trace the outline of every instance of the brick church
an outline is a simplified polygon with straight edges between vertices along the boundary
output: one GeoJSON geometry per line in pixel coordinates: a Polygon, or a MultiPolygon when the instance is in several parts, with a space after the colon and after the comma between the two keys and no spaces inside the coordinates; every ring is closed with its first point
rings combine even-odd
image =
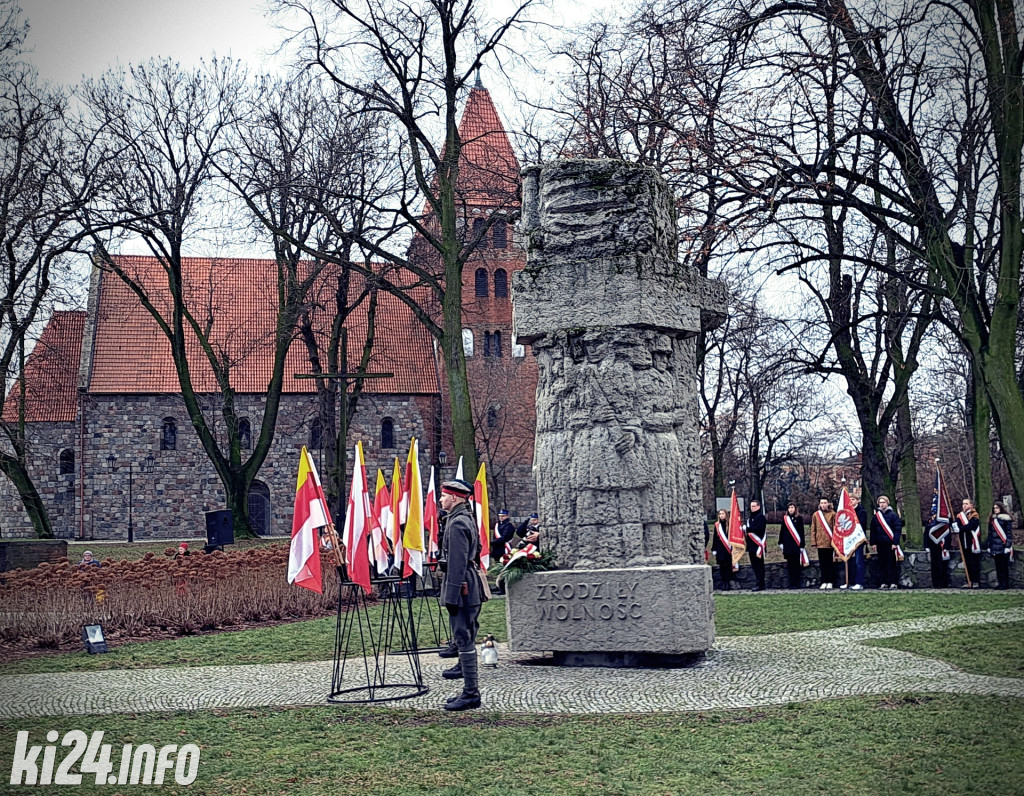
{"type": "MultiPolygon", "coordinates": [[[[59,539],[125,539],[130,520],[136,540],[202,536],[205,512],[225,507],[222,485],[191,426],[165,336],[125,284],[111,272],[93,268],[86,312],[54,312],[26,363],[24,412],[29,443],[29,469],[59,539]]],[[[470,380],[479,458],[488,465],[492,507],[507,506],[515,518],[535,510],[532,472],[536,365],[531,352],[515,343],[511,326],[510,276],[526,262],[508,223],[494,222],[464,270],[463,340],[470,380]]],[[[367,380],[349,431],[349,444],[363,440],[371,484],[378,466],[389,475],[395,455],[404,461],[411,437],[419,439],[424,479],[431,463],[449,478],[455,471],[443,360],[428,332],[401,300],[381,291],[369,371],[394,373],[393,378],[367,380]]],[[[274,352],[266,343],[275,331],[276,267],[274,260],[191,258],[184,262],[193,301],[205,301],[225,357],[230,357],[243,449],[259,431],[274,352]]],[[[298,450],[306,444],[315,458],[324,456],[314,382],[294,377],[309,370],[309,358],[300,340],[290,347],[273,446],[251,489],[249,507],[252,524],[260,534],[290,534],[298,450]]],[[[472,88],[460,125],[463,147],[459,181],[467,231],[484,228],[488,215],[507,203],[518,184],[519,166],[502,122],[485,87],[472,88]]],[[[0,478],[0,536],[32,536],[32,527],[11,482],[0,478]]],[[[117,265],[133,272],[141,283],[156,283],[164,274],[155,257],[119,256],[117,265]]],[[[188,352],[196,392],[219,400],[210,369],[198,349],[188,352]]],[[[364,306],[349,317],[349,362],[358,361],[367,320],[364,306]]],[[[5,404],[4,422],[17,421],[20,387],[15,384],[5,404]]]]}

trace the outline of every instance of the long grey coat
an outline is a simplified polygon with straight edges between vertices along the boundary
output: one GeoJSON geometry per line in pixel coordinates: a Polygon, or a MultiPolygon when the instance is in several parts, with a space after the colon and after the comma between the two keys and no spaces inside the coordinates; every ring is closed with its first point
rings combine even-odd
{"type": "Polygon", "coordinates": [[[469,503],[461,503],[448,514],[442,546],[442,559],[447,561],[447,567],[442,584],[442,596],[445,604],[453,604],[462,607],[478,606],[482,603],[480,578],[476,570],[479,566],[480,541],[473,513],[469,503]],[[468,586],[468,595],[461,594],[461,585],[465,582],[468,586]]]}

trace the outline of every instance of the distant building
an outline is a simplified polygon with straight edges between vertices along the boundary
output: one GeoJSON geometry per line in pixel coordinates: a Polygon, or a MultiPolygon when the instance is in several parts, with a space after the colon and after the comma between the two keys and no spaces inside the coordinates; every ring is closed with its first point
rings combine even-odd
{"type": "MultiPolygon", "coordinates": [[[[54,312],[27,363],[25,412],[31,475],[47,506],[57,536],[67,538],[125,538],[130,510],[137,540],[203,534],[203,512],[225,507],[222,486],[190,423],[165,335],[123,282],[113,274],[94,269],[87,312],[54,312]]],[[[464,272],[464,340],[477,425],[480,458],[488,463],[494,508],[507,505],[516,516],[535,510],[532,468],[536,366],[531,353],[516,345],[511,330],[510,276],[526,263],[504,212],[517,206],[518,164],[487,90],[472,88],[460,126],[463,142],[460,194],[467,235],[495,212],[499,213],[464,272]]],[[[411,436],[419,439],[424,476],[446,451],[446,478],[455,474],[444,362],[428,333],[402,301],[381,292],[370,372],[393,372],[395,378],[367,380],[348,437],[363,440],[371,484],[378,466],[389,476],[395,455],[404,460],[411,436]]],[[[259,431],[272,362],[276,268],[272,260],[190,258],[183,266],[197,306],[208,308],[220,356],[231,364],[236,403],[251,440],[259,431]]],[[[293,377],[310,369],[302,341],[292,342],[273,446],[250,492],[249,511],[258,533],[290,532],[298,451],[305,444],[317,458],[322,449],[314,382],[293,377]]],[[[31,536],[32,527],[11,482],[0,478],[0,529],[4,536],[31,536]]],[[[187,353],[193,382],[213,422],[219,397],[205,354],[195,344],[187,353]]],[[[156,289],[166,277],[156,258],[121,256],[117,263],[156,289]]],[[[349,362],[358,361],[366,320],[365,305],[349,319],[349,362]]],[[[17,384],[6,402],[3,421],[18,421],[17,384]]],[[[412,241],[414,255],[431,257],[421,241],[412,241]]]]}

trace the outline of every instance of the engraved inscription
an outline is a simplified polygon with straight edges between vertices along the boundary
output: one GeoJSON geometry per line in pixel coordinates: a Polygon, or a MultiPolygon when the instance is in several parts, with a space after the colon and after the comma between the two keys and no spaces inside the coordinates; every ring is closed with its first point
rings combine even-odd
{"type": "Polygon", "coordinates": [[[537,584],[537,601],[547,604],[540,606],[540,619],[559,621],[619,621],[638,620],[643,617],[642,608],[635,593],[640,581],[620,581],[612,584],[588,583],[537,584]]]}

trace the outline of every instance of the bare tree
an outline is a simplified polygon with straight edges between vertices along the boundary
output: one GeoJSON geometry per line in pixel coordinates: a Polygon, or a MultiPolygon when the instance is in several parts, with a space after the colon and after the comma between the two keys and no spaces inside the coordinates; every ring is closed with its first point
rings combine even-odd
{"type": "Polygon", "coordinates": [[[509,163],[475,163],[469,173],[462,173],[464,146],[457,123],[457,112],[482,62],[498,53],[508,32],[521,26],[532,0],[516,0],[503,20],[482,20],[479,0],[429,0],[417,7],[393,0],[276,0],[279,9],[297,13],[308,22],[297,36],[302,45],[301,57],[305,63],[319,68],[343,89],[363,99],[363,111],[386,114],[396,120],[402,136],[395,165],[408,177],[408,190],[380,210],[390,211],[393,221],[389,232],[359,233],[356,241],[374,256],[399,267],[395,275],[378,277],[379,286],[403,299],[438,342],[445,364],[456,454],[463,457],[468,471],[476,468],[475,434],[462,337],[463,267],[495,221],[508,219],[517,207],[517,185],[508,180],[509,163]],[[469,206],[482,203],[492,208],[481,224],[470,226],[469,206]],[[391,245],[397,228],[414,237],[414,245],[404,252],[391,245]],[[424,287],[430,299],[420,299],[424,287]]]}
{"type": "Polygon", "coordinates": [[[214,61],[190,72],[167,60],[129,67],[128,72],[112,72],[82,86],[81,98],[86,110],[81,128],[96,139],[98,156],[109,179],[104,194],[89,205],[82,219],[97,248],[97,263],[122,280],[167,337],[187,413],[203,447],[223,484],[237,535],[249,536],[248,490],[273,442],[282,391],[285,361],[308,291],[318,278],[320,263],[302,263],[288,251],[277,250],[275,283],[259,287],[275,323],[265,339],[253,339],[249,328],[229,326],[219,305],[217,268],[196,270],[187,266],[186,250],[203,245],[206,223],[219,230],[219,219],[208,220],[215,207],[223,207],[226,193],[218,182],[216,161],[227,158],[231,131],[238,125],[247,88],[246,75],[231,62],[214,61]],[[272,361],[259,433],[253,434],[251,454],[243,460],[236,385],[244,365],[257,349],[270,350],[272,361]],[[131,259],[113,256],[110,248],[118,239],[102,233],[109,227],[120,237],[143,241],[159,265],[159,279],[131,259]],[[198,386],[209,372],[218,400],[205,408],[198,386]],[[194,362],[188,355],[193,345],[202,353],[194,362]]]}
{"type": "Polygon", "coordinates": [[[343,517],[346,471],[347,430],[356,411],[365,380],[337,378],[336,373],[367,373],[375,335],[378,300],[376,281],[381,269],[372,269],[356,242],[383,221],[373,208],[385,204],[400,183],[386,157],[388,132],[379,114],[357,112],[350,94],[306,72],[288,79],[264,79],[248,98],[241,122],[234,127],[229,154],[217,166],[219,172],[248,207],[257,226],[272,233],[275,256],[284,270],[296,273],[310,267],[320,274],[300,301],[296,332],[306,350],[317,391],[317,422],[326,446],[325,488],[336,516],[343,517]],[[317,252],[313,264],[301,262],[309,250],[317,252]],[[348,361],[349,348],[358,353],[355,364],[348,361]],[[350,339],[350,332],[357,332],[360,339],[350,339]],[[345,414],[339,418],[339,402],[345,414]]]}
{"type": "Polygon", "coordinates": [[[38,82],[35,70],[21,60],[27,26],[21,23],[18,7],[10,2],[0,2],[0,377],[0,430],[0,470],[15,486],[38,537],[51,538],[53,533],[46,508],[31,478],[27,464],[25,360],[37,325],[54,306],[67,297],[65,289],[71,276],[67,256],[78,247],[83,233],[73,224],[78,210],[95,189],[95,172],[82,166],[84,149],[74,143],[67,127],[67,97],[38,82]],[[20,377],[10,396],[7,389],[14,377],[20,377]]]}
{"type": "MultiPolygon", "coordinates": [[[[758,190],[770,205],[779,188],[802,184],[811,203],[823,204],[817,185],[831,184],[826,204],[856,213],[926,266],[929,274],[916,285],[949,300],[956,313],[958,327],[992,411],[1017,494],[1024,493],[1024,400],[1014,358],[1018,342],[1024,229],[1021,202],[1021,162],[1024,139],[1024,86],[1021,79],[1020,7],[1004,0],[959,0],[898,5],[870,0],[786,0],[776,3],[751,5],[743,32],[751,34],[749,52],[765,78],[802,87],[810,70],[791,67],[819,62],[822,50],[833,53],[841,89],[854,106],[867,110],[844,118],[825,157],[812,162],[785,161],[766,168],[758,190]],[[846,154],[849,142],[867,138],[877,146],[877,165],[853,162],[846,154]]],[[[813,124],[813,120],[784,106],[773,117],[799,127],[813,124]]],[[[872,265],[905,280],[882,260],[872,265]]]]}

